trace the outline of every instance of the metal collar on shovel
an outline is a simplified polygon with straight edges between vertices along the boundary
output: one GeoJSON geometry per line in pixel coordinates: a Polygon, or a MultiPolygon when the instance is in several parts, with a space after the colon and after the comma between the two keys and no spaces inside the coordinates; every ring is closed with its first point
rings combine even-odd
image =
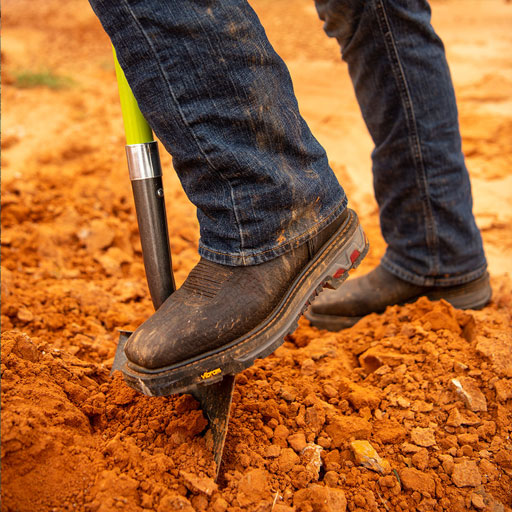
{"type": "MultiPolygon", "coordinates": [[[[118,61],[114,49],[114,58],[127,143],[126,149],[129,173],[131,181],[140,236],[146,276],[155,311],[176,289],[172,270],[170,249],[160,162],[157,143],[154,139],[152,131],[140,110],[118,61]]],[[[186,390],[197,399],[208,419],[213,441],[213,453],[218,476],[228,424],[235,376],[227,375],[219,382],[207,386],[195,387],[186,390]]],[[[124,347],[132,332],[121,331],[111,372],[118,370],[122,372],[127,359],[124,353],[124,347]]]]}

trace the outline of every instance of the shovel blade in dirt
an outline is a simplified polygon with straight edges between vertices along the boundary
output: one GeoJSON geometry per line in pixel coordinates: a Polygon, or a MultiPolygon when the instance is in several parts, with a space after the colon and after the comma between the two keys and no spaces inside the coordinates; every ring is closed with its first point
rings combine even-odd
{"type": "MultiPolygon", "coordinates": [[[[216,466],[216,479],[219,473],[228,426],[235,378],[233,375],[227,375],[218,382],[208,385],[197,385],[192,387],[188,392],[198,401],[203,412],[207,417],[209,424],[209,434],[211,437],[211,448],[216,466]]],[[[132,333],[133,332],[121,330],[112,368],[111,373],[115,371],[119,371],[123,372],[123,368],[127,360],[124,350],[125,345],[132,333]]]]}

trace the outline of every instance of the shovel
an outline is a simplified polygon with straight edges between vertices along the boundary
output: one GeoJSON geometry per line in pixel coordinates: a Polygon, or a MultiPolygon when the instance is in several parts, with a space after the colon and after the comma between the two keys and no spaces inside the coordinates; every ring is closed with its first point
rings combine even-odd
{"type": "MultiPolygon", "coordinates": [[[[146,276],[150,293],[155,310],[176,290],[171,261],[171,257],[162,179],[162,173],[157,143],[154,139],[152,131],[140,110],[122,69],[119,64],[114,49],[114,59],[126,137],[126,152],[136,211],[146,276]]],[[[209,422],[213,455],[216,465],[216,476],[218,476],[228,424],[234,384],[234,375],[227,375],[209,384],[194,385],[182,391],[193,395],[200,405],[209,422]]],[[[125,378],[124,370],[127,359],[124,352],[124,348],[132,332],[121,331],[111,372],[120,371],[130,386],[130,381],[125,378]]]]}

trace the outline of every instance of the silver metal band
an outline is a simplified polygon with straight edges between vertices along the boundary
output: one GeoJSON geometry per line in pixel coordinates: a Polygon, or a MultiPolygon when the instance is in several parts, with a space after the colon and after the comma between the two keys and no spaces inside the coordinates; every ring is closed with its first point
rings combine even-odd
{"type": "Polygon", "coordinates": [[[136,144],[126,146],[126,152],[130,179],[133,181],[136,180],[144,179],[162,176],[162,172],[161,167],[158,149],[158,145],[156,141],[146,143],[136,144]]]}

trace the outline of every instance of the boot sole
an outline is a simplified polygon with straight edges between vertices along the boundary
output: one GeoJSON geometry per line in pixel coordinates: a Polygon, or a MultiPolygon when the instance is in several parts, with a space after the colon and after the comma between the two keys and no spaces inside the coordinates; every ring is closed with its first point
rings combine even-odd
{"type": "Polygon", "coordinates": [[[325,244],[312,261],[305,267],[292,284],[280,303],[264,321],[245,335],[219,348],[170,366],[151,370],[139,367],[129,361],[120,369],[127,384],[144,394],[151,396],[163,396],[188,391],[195,386],[209,385],[219,381],[225,376],[239,373],[254,364],[255,360],[269,355],[282,344],[286,335],[295,331],[300,317],[314,299],[324,288],[337,289],[347,277],[350,270],[357,267],[368,252],[369,245],[355,213],[350,210],[347,220],[325,244]]]}
{"type": "MultiPolygon", "coordinates": [[[[464,310],[469,309],[477,310],[483,308],[490,302],[492,295],[492,290],[489,281],[489,275],[487,272],[479,278],[466,284],[446,288],[438,287],[434,290],[428,293],[420,294],[398,303],[398,306],[415,302],[420,298],[424,296],[433,301],[437,301],[443,299],[451,304],[455,308],[464,310]]],[[[336,332],[353,326],[364,316],[354,317],[350,317],[318,314],[308,311],[305,315],[312,325],[317,328],[336,332]]],[[[383,311],[368,312],[368,314],[375,313],[381,314],[383,311]]]]}

